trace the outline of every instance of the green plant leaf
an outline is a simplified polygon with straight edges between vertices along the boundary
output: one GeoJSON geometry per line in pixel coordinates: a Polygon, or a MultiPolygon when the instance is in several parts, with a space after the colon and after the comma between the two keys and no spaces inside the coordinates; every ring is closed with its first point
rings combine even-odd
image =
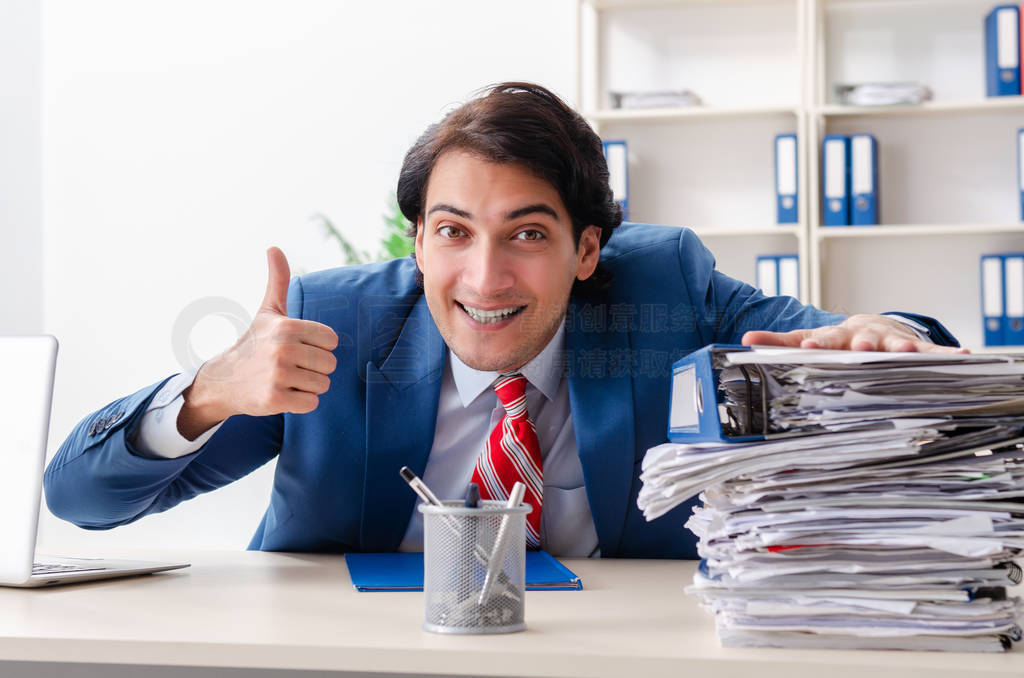
{"type": "Polygon", "coordinates": [[[330,239],[334,240],[342,251],[345,264],[361,264],[373,261],[384,261],[407,256],[414,252],[414,241],[406,234],[410,224],[401,212],[397,200],[397,196],[392,194],[388,212],[382,216],[385,224],[385,230],[380,241],[380,249],[376,255],[372,255],[368,252],[358,250],[324,214],[315,214],[312,218],[322,225],[330,239]]]}
{"type": "Polygon", "coordinates": [[[318,220],[325,229],[329,237],[334,239],[338,244],[342,251],[345,259],[344,264],[362,264],[372,260],[368,252],[360,251],[346,238],[341,233],[334,225],[329,218],[321,214],[315,214],[312,219],[318,220]]]}

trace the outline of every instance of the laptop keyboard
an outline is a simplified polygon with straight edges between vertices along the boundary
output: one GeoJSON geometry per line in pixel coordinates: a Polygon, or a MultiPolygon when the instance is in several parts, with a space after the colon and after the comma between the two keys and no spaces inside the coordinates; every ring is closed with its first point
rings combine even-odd
{"type": "Polygon", "coordinates": [[[108,569],[104,567],[86,567],[54,563],[33,563],[32,575],[43,575],[84,572],[99,571],[108,569]]]}

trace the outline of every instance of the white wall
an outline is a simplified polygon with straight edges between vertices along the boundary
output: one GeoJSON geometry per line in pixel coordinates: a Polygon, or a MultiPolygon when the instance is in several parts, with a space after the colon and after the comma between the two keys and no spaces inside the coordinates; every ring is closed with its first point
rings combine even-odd
{"type": "Polygon", "coordinates": [[[43,323],[42,296],[43,285],[40,168],[41,149],[40,130],[40,9],[35,0],[3,0],[0,4],[0,285],[0,333],[39,333],[43,323]]]}
{"type": "MultiPolygon", "coordinates": [[[[171,340],[175,319],[189,304],[211,296],[254,312],[265,288],[265,248],[274,243],[284,248],[296,273],[337,265],[341,254],[309,218],[322,211],[363,247],[374,248],[404,152],[426,126],[483,85],[509,79],[540,81],[571,100],[575,93],[576,14],[574,0],[523,0],[515,3],[397,0],[387,2],[191,0],[140,3],[133,0],[44,0],[42,7],[42,190],[44,209],[43,327],[62,341],[50,439],[51,456],[79,419],[106,403],[181,369],[171,340]]],[[[170,511],[109,532],[85,532],[45,514],[40,547],[53,550],[95,545],[242,548],[249,540],[269,497],[272,464],[239,482],[170,511]]],[[[208,319],[191,336],[197,350],[207,356],[230,344],[235,335],[228,321],[208,319]]]]}

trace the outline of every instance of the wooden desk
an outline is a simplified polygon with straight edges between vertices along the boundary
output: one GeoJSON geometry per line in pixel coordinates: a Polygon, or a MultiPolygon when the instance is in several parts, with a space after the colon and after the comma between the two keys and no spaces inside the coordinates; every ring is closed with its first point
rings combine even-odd
{"type": "Polygon", "coordinates": [[[195,666],[437,675],[659,677],[864,677],[1024,676],[1024,651],[999,655],[849,651],[722,649],[715,637],[713,619],[681,590],[689,581],[696,563],[683,561],[565,560],[583,579],[584,591],[527,593],[527,632],[494,636],[443,636],[421,631],[423,593],[358,593],[352,588],[343,559],[337,556],[241,552],[125,552],[106,555],[193,562],[188,570],[146,577],[36,590],[0,589],[0,662],[62,662],[148,666],[195,666]]]}

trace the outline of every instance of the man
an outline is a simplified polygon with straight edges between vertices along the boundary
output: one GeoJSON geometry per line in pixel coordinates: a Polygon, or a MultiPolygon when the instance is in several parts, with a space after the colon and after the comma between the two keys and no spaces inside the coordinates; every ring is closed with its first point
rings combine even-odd
{"type": "Polygon", "coordinates": [[[507,83],[466,104],[426,131],[406,156],[397,188],[402,211],[415,225],[415,258],[315,273],[290,281],[287,261],[276,247],[268,251],[269,279],[263,304],[244,338],[192,375],[178,375],[108,405],[78,424],[45,472],[50,510],[86,528],[106,528],[124,524],[230,482],[278,456],[271,503],[249,547],[263,550],[376,551],[422,548],[422,522],[398,469],[407,464],[443,498],[460,498],[470,480],[477,480],[499,498],[512,482],[495,468],[512,466],[535,485],[531,501],[536,542],[559,555],[693,557],[695,540],[681,526],[689,507],[678,508],[673,517],[646,524],[635,504],[642,454],[665,439],[671,362],[710,342],[774,343],[809,347],[945,351],[918,333],[955,347],[956,341],[932,320],[863,315],[842,318],[784,298],[770,298],[715,271],[713,258],[688,229],[623,224],[611,194],[600,141],[582,119],[549,91],[531,84],[507,83]],[[515,406],[498,404],[509,382],[519,384],[515,406]],[[515,408],[522,427],[508,434],[515,408]],[[515,447],[520,457],[500,455],[515,447]]]}

